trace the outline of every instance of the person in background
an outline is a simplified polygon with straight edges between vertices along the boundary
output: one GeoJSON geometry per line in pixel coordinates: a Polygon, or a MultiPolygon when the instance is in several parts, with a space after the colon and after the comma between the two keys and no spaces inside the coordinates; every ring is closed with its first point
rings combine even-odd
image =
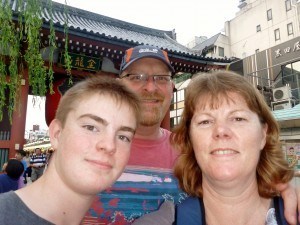
{"type": "Polygon", "coordinates": [[[26,152],[26,157],[25,155],[24,159],[26,163],[27,167],[24,173],[24,184],[27,184],[27,177],[31,178],[31,170],[30,161],[31,157],[30,157],[28,152],[26,152]]]}
{"type": "Polygon", "coordinates": [[[44,154],[42,154],[42,152],[40,148],[36,148],[35,150],[35,154],[33,154],[30,160],[30,166],[32,170],[31,177],[31,181],[33,182],[40,178],[43,174],[45,168],[46,162],[46,158],[44,154]]]}
{"type": "Polygon", "coordinates": [[[15,158],[23,164],[24,168],[24,172],[21,177],[20,177],[18,182],[19,184],[19,188],[21,188],[25,186],[25,182],[24,177],[25,172],[27,169],[27,163],[25,159],[24,159],[26,155],[26,152],[22,149],[16,151],[15,158]]]}
{"type": "Polygon", "coordinates": [[[6,173],[0,174],[0,194],[3,193],[16,190],[19,188],[18,183],[18,181],[24,171],[24,167],[22,163],[19,160],[15,159],[10,159],[7,163],[4,169],[4,172],[6,173]]]}
{"type": "Polygon", "coordinates": [[[5,162],[2,166],[2,171],[0,172],[5,173],[5,169],[7,165],[7,162],[5,162]]]}
{"type": "Polygon", "coordinates": [[[52,157],[52,155],[54,151],[52,147],[51,147],[47,150],[46,159],[46,164],[44,172],[45,172],[48,167],[49,164],[52,157]]]}
{"type": "MultiPolygon", "coordinates": [[[[102,192],[93,204],[86,217],[89,220],[97,218],[97,222],[105,224],[111,223],[120,225],[131,224],[137,218],[147,213],[155,211],[167,200],[177,203],[183,200],[187,196],[178,187],[176,178],[173,176],[172,171],[177,154],[170,144],[169,139],[171,132],[160,127],[166,114],[169,110],[173,94],[174,84],[172,80],[172,76],[175,71],[171,64],[166,52],[154,46],[139,45],[126,51],[121,64],[119,78],[124,84],[138,95],[142,102],[142,119],[138,125],[137,130],[132,143],[132,152],[125,172],[113,187],[104,192],[102,192]],[[147,198],[144,197],[146,191],[147,198]]],[[[294,213],[297,207],[297,199],[295,189],[290,185],[286,183],[276,185],[277,190],[280,191],[284,199],[286,208],[285,213],[291,224],[296,224],[296,214],[294,213]]]]}
{"type": "Polygon", "coordinates": [[[24,158],[26,156],[26,152],[22,149],[21,150],[17,150],[15,156],[16,159],[22,163],[25,169],[27,168],[27,164],[24,158]]]}
{"type": "Polygon", "coordinates": [[[115,79],[107,77],[93,76],[78,83],[69,89],[62,97],[57,109],[55,118],[49,126],[50,141],[54,151],[48,167],[43,176],[33,183],[15,192],[10,192],[0,195],[0,224],[11,225],[21,225],[36,224],[43,225],[54,224],[58,225],[75,224],[80,224],[83,217],[95,198],[96,194],[111,186],[122,173],[129,158],[131,144],[140,116],[140,102],[136,95],[115,79]]]}

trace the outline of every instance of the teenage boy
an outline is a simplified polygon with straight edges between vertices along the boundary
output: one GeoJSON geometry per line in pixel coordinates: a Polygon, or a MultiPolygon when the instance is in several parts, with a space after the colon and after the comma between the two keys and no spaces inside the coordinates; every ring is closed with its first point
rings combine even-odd
{"type": "Polygon", "coordinates": [[[135,94],[131,92],[119,81],[107,77],[103,78],[95,76],[78,83],[67,91],[61,99],[54,119],[49,126],[49,134],[54,152],[47,169],[41,178],[26,187],[15,192],[10,192],[0,195],[0,224],[12,225],[17,224],[21,225],[36,224],[43,225],[54,224],[58,225],[73,224],[79,224],[97,194],[112,185],[122,173],[129,158],[131,144],[139,118],[139,101],[135,94]]]}

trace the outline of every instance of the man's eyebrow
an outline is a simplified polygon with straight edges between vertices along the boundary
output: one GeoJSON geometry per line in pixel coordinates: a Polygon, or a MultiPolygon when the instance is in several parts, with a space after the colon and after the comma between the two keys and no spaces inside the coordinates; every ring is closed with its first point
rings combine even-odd
{"type": "Polygon", "coordinates": [[[108,122],[104,119],[98,116],[91,114],[84,114],[82,115],[78,118],[82,118],[87,117],[92,119],[99,123],[100,123],[106,126],[108,125],[108,122]]]}

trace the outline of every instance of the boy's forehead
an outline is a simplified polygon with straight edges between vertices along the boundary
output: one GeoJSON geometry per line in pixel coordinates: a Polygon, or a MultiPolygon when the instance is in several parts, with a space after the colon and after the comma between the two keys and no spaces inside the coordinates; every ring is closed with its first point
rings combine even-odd
{"type": "Polygon", "coordinates": [[[99,106],[104,107],[107,102],[111,102],[114,105],[118,105],[119,102],[117,97],[112,94],[114,93],[104,92],[94,92],[82,96],[81,98],[76,101],[75,100],[72,108],[75,110],[85,108],[86,108],[88,104],[88,110],[92,110],[99,106]]]}

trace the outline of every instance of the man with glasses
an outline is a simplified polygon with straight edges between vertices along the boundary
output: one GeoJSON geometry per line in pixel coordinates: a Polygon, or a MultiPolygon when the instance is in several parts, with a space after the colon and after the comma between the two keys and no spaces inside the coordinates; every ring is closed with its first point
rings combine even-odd
{"type": "Polygon", "coordinates": [[[170,131],[162,128],[161,124],[170,107],[174,86],[172,79],[172,75],[175,71],[171,65],[168,56],[166,52],[152,46],[137,46],[126,51],[120,67],[119,79],[139,96],[141,100],[141,119],[132,142],[130,158],[125,171],[113,187],[102,193],[89,211],[88,216],[93,218],[98,217],[97,222],[104,224],[131,224],[135,218],[142,216],[144,214],[158,209],[161,204],[166,200],[177,202],[185,197],[185,194],[179,191],[177,181],[172,174],[172,170],[176,156],[176,152],[172,148],[169,141],[170,131]]]}
{"type": "Polygon", "coordinates": [[[131,157],[129,161],[129,165],[145,166],[172,169],[175,157],[175,153],[170,146],[169,141],[170,132],[160,127],[161,124],[166,114],[169,110],[173,93],[174,84],[171,77],[174,70],[170,63],[167,53],[155,47],[149,46],[139,46],[127,50],[123,59],[120,69],[120,79],[132,90],[139,95],[142,100],[142,119],[140,123],[132,146],[131,157]]]}
{"type": "MultiPolygon", "coordinates": [[[[172,75],[175,71],[171,65],[168,56],[166,52],[156,47],[143,45],[131,48],[126,51],[121,64],[119,77],[124,83],[128,87],[136,93],[140,97],[142,104],[141,119],[136,131],[131,147],[131,153],[127,168],[115,185],[99,195],[92,207],[85,218],[91,220],[97,216],[97,222],[104,224],[109,224],[124,225],[131,224],[133,220],[147,213],[157,210],[162,205],[160,212],[162,213],[166,210],[175,210],[168,204],[161,205],[167,200],[177,203],[182,201],[187,195],[179,191],[176,180],[172,174],[172,170],[177,153],[171,146],[169,142],[170,131],[161,128],[161,124],[166,114],[169,110],[173,94],[174,84],[172,81],[172,75]]],[[[290,199],[289,205],[295,203],[295,194],[289,187],[290,199]]],[[[289,207],[290,212],[295,212],[295,207],[289,207]]],[[[174,218],[163,218],[168,221],[174,218]]]]}

